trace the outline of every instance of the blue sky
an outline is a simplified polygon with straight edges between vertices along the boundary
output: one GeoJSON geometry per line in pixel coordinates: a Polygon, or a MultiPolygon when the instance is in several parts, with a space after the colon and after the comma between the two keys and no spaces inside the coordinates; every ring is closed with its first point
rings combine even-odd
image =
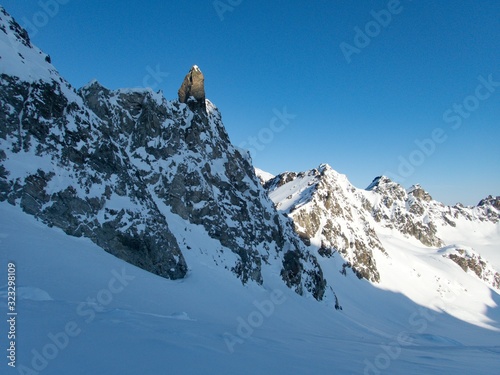
{"type": "Polygon", "coordinates": [[[164,1],[131,1],[57,0],[23,1],[5,0],[1,3],[32,35],[33,42],[52,56],[53,65],[77,88],[95,78],[111,89],[148,85],[163,91],[167,99],[174,99],[185,74],[194,63],[204,72],[207,97],[221,109],[225,126],[234,144],[252,148],[255,165],[274,174],[287,170],[307,170],[325,162],[346,175],[355,186],[365,188],[376,175],[387,174],[407,187],[418,182],[437,199],[449,204],[475,204],[488,194],[500,195],[500,13],[500,1],[419,1],[403,0],[377,1],[221,0],[168,2],[164,1]]]}

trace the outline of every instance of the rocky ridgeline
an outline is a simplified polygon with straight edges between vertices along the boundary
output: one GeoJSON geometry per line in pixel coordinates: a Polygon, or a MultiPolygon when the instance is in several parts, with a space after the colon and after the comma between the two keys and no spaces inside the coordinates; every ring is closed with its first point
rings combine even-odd
{"type": "Polygon", "coordinates": [[[202,74],[198,67],[192,67],[179,91],[180,100],[169,102],[146,91],[126,90],[111,91],[94,82],[79,91],[88,107],[105,122],[114,124],[116,130],[115,139],[120,148],[126,150],[141,179],[148,187],[150,194],[174,213],[191,223],[203,225],[210,236],[240,256],[240,262],[232,269],[243,282],[253,280],[262,283],[261,267],[280,253],[283,258],[283,277],[289,286],[294,287],[302,294],[303,262],[309,263],[311,281],[306,283],[316,296],[321,297],[322,281],[321,272],[314,259],[306,253],[290,228],[290,222],[278,214],[256,178],[248,158],[233,147],[222,124],[220,113],[211,103],[202,96],[197,99],[191,95],[187,100],[181,96],[185,82],[190,82],[193,73],[202,74]],[[200,105],[199,100],[204,100],[205,105],[200,105]]]}
{"type": "Polygon", "coordinates": [[[365,208],[361,205],[358,206],[352,203],[362,202],[362,194],[349,183],[344,175],[340,175],[327,165],[323,165],[318,168],[302,173],[284,173],[267,182],[265,186],[269,190],[271,199],[277,204],[277,208],[285,213],[293,219],[296,231],[307,245],[317,244],[319,256],[332,257],[337,251],[344,260],[341,272],[346,273],[346,268],[350,268],[360,278],[364,278],[376,282],[380,280],[380,275],[377,269],[373,252],[377,251],[386,254],[385,250],[382,245],[369,221],[365,208]]]}
{"type": "Polygon", "coordinates": [[[427,219],[429,208],[429,204],[432,200],[429,194],[422,189],[417,185],[408,190],[384,176],[376,178],[366,190],[376,193],[380,199],[373,201],[370,196],[366,196],[366,207],[374,219],[383,226],[392,229],[394,229],[408,236],[413,237],[420,241],[424,245],[432,247],[438,247],[443,246],[443,242],[437,235],[437,228],[435,222],[427,219]]]}
{"type": "Polygon", "coordinates": [[[185,277],[187,267],[184,258],[167,224],[127,154],[116,144],[116,130],[113,124],[102,121],[89,109],[66,81],[59,76],[44,54],[30,43],[27,33],[2,9],[0,15],[0,37],[12,46],[12,54],[2,54],[1,59],[6,65],[26,67],[26,71],[18,72],[19,76],[6,74],[0,76],[0,101],[2,108],[0,134],[0,200],[19,206],[26,212],[39,218],[47,224],[61,228],[68,234],[75,236],[86,236],[107,251],[125,260],[159,275],[173,279],[185,277]]]}
{"type": "Polygon", "coordinates": [[[2,107],[0,137],[0,200],[16,205],[50,225],[59,227],[72,236],[87,236],[108,252],[156,274],[173,279],[185,277],[188,267],[178,244],[186,234],[170,232],[166,217],[172,213],[191,223],[202,225],[207,234],[238,256],[232,270],[244,283],[250,280],[263,284],[262,267],[277,265],[285,284],[300,294],[310,294],[321,300],[327,286],[315,257],[308,252],[293,230],[291,221],[278,213],[256,177],[248,156],[240,153],[230,142],[217,108],[205,98],[203,73],[195,66],[190,70],[178,92],[179,100],[167,101],[163,96],[148,89],[110,90],[94,81],[77,92],[60,76],[43,53],[31,44],[27,33],[1,8],[0,37],[11,49],[3,50],[1,59],[8,67],[1,76],[0,102],[2,107]]]}
{"type": "MultiPolygon", "coordinates": [[[[299,173],[289,172],[278,175],[264,184],[277,208],[293,219],[296,231],[307,245],[316,245],[318,256],[331,257],[338,253],[343,259],[343,267],[339,271],[346,275],[346,268],[350,268],[358,277],[377,282],[380,278],[374,254],[377,252],[388,256],[377,235],[376,228],[378,226],[397,231],[409,238],[415,238],[425,246],[439,248],[445,244],[438,234],[438,228],[447,226],[455,228],[457,219],[484,221],[497,223],[499,219],[498,198],[489,197],[483,200],[475,207],[465,207],[459,204],[450,208],[436,201],[419,185],[414,185],[408,190],[384,176],[377,177],[366,190],[358,189],[351,185],[345,176],[335,172],[329,165],[322,165],[317,169],[299,173]]],[[[456,262],[457,258],[449,257],[456,262]]]]}
{"type": "Polygon", "coordinates": [[[438,236],[437,231],[438,227],[447,226],[456,227],[456,220],[463,219],[470,221],[488,222],[497,223],[500,218],[500,210],[495,207],[495,198],[491,197],[483,200],[475,207],[465,207],[460,204],[453,206],[447,206],[435,200],[419,185],[414,185],[407,191],[400,185],[383,176],[376,178],[367,189],[378,194],[381,198],[378,204],[372,205],[371,210],[373,217],[385,227],[396,229],[402,233],[418,239],[424,246],[439,247],[443,245],[443,241],[438,236]]]}

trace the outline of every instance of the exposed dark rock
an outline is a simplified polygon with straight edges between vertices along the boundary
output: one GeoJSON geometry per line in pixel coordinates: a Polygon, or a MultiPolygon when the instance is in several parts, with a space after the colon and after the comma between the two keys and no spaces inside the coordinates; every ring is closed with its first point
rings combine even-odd
{"type": "Polygon", "coordinates": [[[13,108],[9,113],[3,112],[5,126],[0,129],[2,156],[8,151],[10,158],[25,159],[24,153],[33,154],[41,160],[52,159],[50,168],[40,168],[23,178],[12,179],[9,172],[4,167],[0,198],[21,206],[25,212],[36,216],[48,224],[62,228],[67,234],[89,237],[105,250],[123,259],[164,277],[181,278],[185,276],[187,267],[174,237],[169,231],[166,221],[146,193],[147,189],[134,172],[134,168],[123,151],[117,148],[113,139],[117,134],[105,124],[92,117],[87,109],[64,96],[58,82],[29,84],[4,75],[1,79],[0,102],[13,108]],[[135,205],[144,207],[148,215],[135,210],[121,209],[111,216],[106,207],[113,200],[113,196],[123,196],[126,191],[135,205]],[[144,225],[144,230],[136,230],[133,223],[144,225]],[[100,193],[90,194],[99,185],[100,193]],[[22,113],[22,121],[19,127],[19,113],[22,113]],[[78,144],[86,145],[79,148],[78,144]]]}
{"type": "Polygon", "coordinates": [[[431,202],[432,198],[429,193],[424,190],[421,186],[417,184],[412,186],[409,191],[409,194],[420,200],[427,202],[431,202]]]}
{"type": "Polygon", "coordinates": [[[479,255],[473,252],[462,249],[455,249],[455,253],[443,255],[450,259],[460,266],[465,272],[472,271],[477,277],[486,282],[494,288],[500,290],[500,274],[496,271],[479,255]]]}

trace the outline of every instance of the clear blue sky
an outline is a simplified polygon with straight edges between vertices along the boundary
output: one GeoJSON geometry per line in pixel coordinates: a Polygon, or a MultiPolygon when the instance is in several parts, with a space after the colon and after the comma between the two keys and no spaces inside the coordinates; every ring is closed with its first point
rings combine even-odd
{"type": "Polygon", "coordinates": [[[404,0],[378,1],[286,0],[155,1],[49,0],[33,1],[3,0],[2,5],[33,34],[32,41],[52,56],[53,65],[77,88],[94,78],[111,89],[149,85],[162,90],[168,99],[173,99],[186,73],[193,64],[198,64],[205,76],[207,97],[221,110],[226,128],[234,144],[257,148],[253,156],[255,165],[274,174],[287,170],[307,170],[326,162],[347,176],[355,186],[365,188],[376,175],[388,174],[406,187],[419,182],[437,199],[449,203],[475,204],[488,194],[500,195],[500,87],[482,82],[479,77],[500,83],[500,2],[471,0],[416,1],[404,0]],[[274,117],[285,108],[290,116],[285,123],[274,117]],[[430,138],[435,138],[419,148],[415,142],[430,138]],[[252,137],[257,138],[257,147],[249,146],[252,137]],[[357,30],[370,34],[368,42],[357,30]]]}

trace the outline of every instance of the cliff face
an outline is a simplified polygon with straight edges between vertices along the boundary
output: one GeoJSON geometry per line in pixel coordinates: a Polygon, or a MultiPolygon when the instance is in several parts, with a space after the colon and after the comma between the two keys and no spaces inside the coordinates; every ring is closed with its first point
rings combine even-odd
{"type": "Polygon", "coordinates": [[[1,56],[6,68],[1,77],[0,101],[1,105],[0,154],[1,165],[0,200],[20,206],[26,212],[39,218],[48,224],[62,228],[68,235],[89,237],[108,252],[159,275],[174,279],[184,277],[188,268],[175,238],[136,170],[128,154],[121,149],[115,140],[117,131],[114,124],[102,121],[86,105],[82,99],[58,73],[43,53],[32,45],[26,32],[2,9],[0,16],[0,37],[7,48],[2,49],[1,56]]]}

